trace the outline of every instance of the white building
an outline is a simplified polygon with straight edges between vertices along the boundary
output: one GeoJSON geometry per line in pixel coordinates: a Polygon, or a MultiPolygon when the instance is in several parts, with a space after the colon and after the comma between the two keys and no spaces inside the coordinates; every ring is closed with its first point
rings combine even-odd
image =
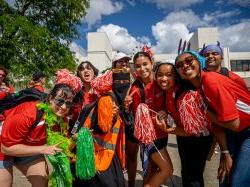
{"type": "MultiPolygon", "coordinates": [[[[88,33],[88,40],[87,59],[90,61],[101,71],[107,68],[111,67],[112,55],[112,47],[108,38],[105,33],[97,32],[88,33]]],[[[250,87],[250,52],[231,52],[225,45],[223,49],[224,57],[223,66],[236,73],[246,80],[249,89],[250,87]]],[[[197,50],[202,48],[204,44],[216,44],[218,40],[218,32],[217,28],[214,27],[210,28],[198,28],[189,41],[191,44],[191,50],[197,50]]],[[[155,61],[166,60],[173,60],[177,56],[177,52],[176,54],[155,54],[155,61]]]]}

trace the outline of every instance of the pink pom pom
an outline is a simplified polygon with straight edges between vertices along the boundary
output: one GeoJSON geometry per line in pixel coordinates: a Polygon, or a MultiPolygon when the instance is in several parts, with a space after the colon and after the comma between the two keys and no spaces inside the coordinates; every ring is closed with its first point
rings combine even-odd
{"type": "Polygon", "coordinates": [[[93,80],[91,82],[91,86],[95,94],[97,94],[99,96],[111,90],[112,90],[112,85],[113,81],[112,74],[112,70],[110,70],[104,73],[105,74],[100,75],[93,80]]]}
{"type": "Polygon", "coordinates": [[[153,143],[154,140],[156,140],[156,134],[153,122],[152,121],[152,120],[149,109],[147,105],[143,103],[139,104],[136,111],[135,120],[134,124],[135,124],[134,136],[141,142],[145,144],[148,144],[153,143]]]}
{"type": "Polygon", "coordinates": [[[201,95],[198,91],[191,91],[191,90],[186,93],[185,94],[182,99],[177,102],[180,114],[181,123],[183,124],[185,132],[189,134],[195,135],[197,136],[210,134],[212,128],[211,126],[211,122],[206,115],[206,106],[201,95]]]}
{"type": "Polygon", "coordinates": [[[65,69],[61,69],[56,72],[56,78],[55,83],[57,84],[62,83],[67,84],[70,88],[71,86],[71,88],[75,94],[80,91],[80,90],[82,87],[82,83],[80,78],[72,74],[69,70],[65,69]]]}

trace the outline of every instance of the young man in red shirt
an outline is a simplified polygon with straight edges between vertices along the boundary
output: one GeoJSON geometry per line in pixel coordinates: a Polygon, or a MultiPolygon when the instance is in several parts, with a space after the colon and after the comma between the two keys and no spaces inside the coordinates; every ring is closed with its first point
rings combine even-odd
{"type": "Polygon", "coordinates": [[[206,67],[202,70],[206,71],[210,71],[219,73],[228,77],[242,86],[247,88],[246,83],[240,76],[233,72],[229,70],[225,67],[222,67],[223,55],[223,51],[220,45],[206,45],[208,46],[204,46],[202,50],[200,51],[200,55],[201,55],[206,58],[206,67]]]}

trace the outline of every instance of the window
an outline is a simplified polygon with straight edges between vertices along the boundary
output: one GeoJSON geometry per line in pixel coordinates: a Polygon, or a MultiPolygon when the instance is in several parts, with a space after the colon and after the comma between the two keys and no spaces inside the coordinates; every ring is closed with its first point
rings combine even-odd
{"type": "Polygon", "coordinates": [[[246,71],[250,71],[250,60],[232,60],[230,61],[231,65],[231,71],[237,71],[235,72],[246,71]]]}

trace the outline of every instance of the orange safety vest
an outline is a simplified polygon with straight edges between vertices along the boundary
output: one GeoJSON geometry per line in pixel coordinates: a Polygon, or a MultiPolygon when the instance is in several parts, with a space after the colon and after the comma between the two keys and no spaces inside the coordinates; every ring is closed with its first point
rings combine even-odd
{"type": "MultiPolygon", "coordinates": [[[[119,115],[118,115],[117,119],[113,126],[110,130],[109,132],[102,134],[93,133],[94,144],[95,154],[95,165],[97,170],[101,172],[103,172],[108,169],[113,159],[115,152],[116,151],[122,167],[124,170],[125,166],[125,127],[119,115]]],[[[91,129],[91,123],[94,110],[94,108],[93,108],[84,123],[84,126],[91,129]]]]}

